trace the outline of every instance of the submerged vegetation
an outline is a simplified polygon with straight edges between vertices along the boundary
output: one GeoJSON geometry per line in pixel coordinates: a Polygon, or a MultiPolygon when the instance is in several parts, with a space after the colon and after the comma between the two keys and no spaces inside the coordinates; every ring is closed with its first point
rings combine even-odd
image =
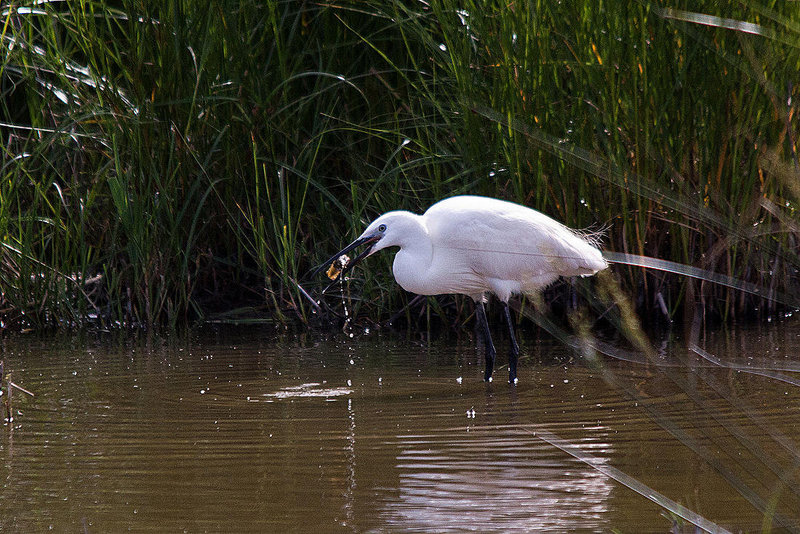
{"type": "MultiPolygon", "coordinates": [[[[754,4],[613,2],[408,2],[400,1],[318,2],[245,0],[149,2],[139,0],[44,2],[2,2],[0,233],[0,328],[54,325],[172,325],[201,318],[225,320],[266,317],[279,321],[309,320],[323,281],[302,281],[303,273],[355,236],[369,219],[389,209],[421,210],[447,194],[484,194],[524,203],[575,227],[604,227],[606,250],[672,261],[706,277],[617,265],[614,273],[641,313],[672,317],[770,315],[798,303],[800,169],[796,152],[800,18],[793,3],[759,2],[754,4]],[[711,283],[718,274],[759,291],[711,283]]],[[[359,274],[362,313],[385,319],[410,299],[392,284],[387,255],[359,274]]],[[[442,316],[461,309],[460,298],[431,303],[442,316]]]]}

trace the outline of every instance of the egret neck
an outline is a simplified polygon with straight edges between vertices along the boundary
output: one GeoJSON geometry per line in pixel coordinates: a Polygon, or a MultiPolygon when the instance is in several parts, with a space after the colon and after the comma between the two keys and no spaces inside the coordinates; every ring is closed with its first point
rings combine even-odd
{"type": "Polygon", "coordinates": [[[393,274],[398,284],[405,290],[413,293],[426,295],[431,293],[429,289],[424,286],[425,274],[431,265],[433,257],[433,246],[426,227],[421,216],[408,212],[396,212],[390,223],[390,227],[393,231],[377,244],[375,248],[382,245],[383,247],[396,246],[400,247],[393,261],[393,274]]]}

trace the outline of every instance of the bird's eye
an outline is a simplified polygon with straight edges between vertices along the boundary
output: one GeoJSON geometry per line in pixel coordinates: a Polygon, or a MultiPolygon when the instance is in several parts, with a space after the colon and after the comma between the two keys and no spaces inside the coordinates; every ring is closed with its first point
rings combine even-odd
{"type": "Polygon", "coordinates": [[[382,225],[379,225],[378,230],[380,232],[385,232],[387,228],[388,227],[384,224],[380,224],[382,225]]]}

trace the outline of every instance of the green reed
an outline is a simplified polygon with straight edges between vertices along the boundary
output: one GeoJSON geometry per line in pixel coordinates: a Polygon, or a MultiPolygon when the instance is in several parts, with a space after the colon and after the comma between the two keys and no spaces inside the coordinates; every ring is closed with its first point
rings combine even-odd
{"type": "MultiPolygon", "coordinates": [[[[394,1],[343,2],[331,4],[245,1],[108,2],[41,2],[34,11],[3,6],[0,118],[4,152],[0,183],[0,308],[6,320],[32,324],[80,324],[89,318],[107,325],[171,325],[244,307],[280,322],[309,319],[324,282],[303,280],[303,273],[358,234],[371,217],[391,209],[420,210],[449,194],[477,193],[523,202],[576,227],[607,227],[604,246],[611,250],[671,260],[792,296],[797,294],[797,237],[796,74],[800,66],[797,13],[776,3],[722,7],[712,2],[668,10],[649,3],[454,2],[410,3],[394,1]]],[[[735,289],[677,275],[622,265],[614,267],[645,318],[661,298],[673,319],[701,305],[709,316],[775,314],[775,304],[735,289]]],[[[378,320],[398,310],[409,300],[391,281],[387,254],[356,271],[349,289],[356,311],[378,320]]],[[[438,316],[461,312],[460,300],[444,299],[434,307],[438,316]]]]}

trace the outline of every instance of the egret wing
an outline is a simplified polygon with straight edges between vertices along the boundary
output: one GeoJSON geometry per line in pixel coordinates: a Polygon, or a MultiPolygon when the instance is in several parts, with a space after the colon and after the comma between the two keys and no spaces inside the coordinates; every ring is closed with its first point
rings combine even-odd
{"type": "Polygon", "coordinates": [[[606,267],[606,263],[598,249],[581,235],[542,213],[516,204],[483,197],[462,196],[449,198],[432,206],[424,215],[426,224],[435,248],[450,249],[451,258],[463,258],[475,272],[485,277],[519,282],[519,291],[533,290],[551,283],[559,276],[590,275],[606,267]]]}

